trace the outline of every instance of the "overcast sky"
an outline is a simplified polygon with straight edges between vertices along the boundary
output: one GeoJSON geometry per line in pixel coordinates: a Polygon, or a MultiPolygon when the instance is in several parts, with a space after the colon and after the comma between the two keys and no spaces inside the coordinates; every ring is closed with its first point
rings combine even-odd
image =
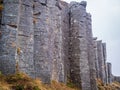
{"type": "MultiPolygon", "coordinates": [[[[112,71],[114,75],[120,75],[120,0],[86,0],[87,2],[87,12],[90,12],[92,16],[92,23],[93,35],[98,37],[99,40],[104,40],[102,41],[107,43],[107,61],[112,63],[112,71]]],[[[83,0],[62,0],[65,1],[69,2],[71,1],[75,1],[79,2],[83,0]]]]}

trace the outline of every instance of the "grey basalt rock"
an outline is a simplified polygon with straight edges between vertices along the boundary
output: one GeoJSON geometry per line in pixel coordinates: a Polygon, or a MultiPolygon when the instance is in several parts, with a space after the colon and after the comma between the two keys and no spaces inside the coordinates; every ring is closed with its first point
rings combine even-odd
{"type": "Polygon", "coordinates": [[[20,16],[19,16],[20,18],[18,28],[17,44],[17,47],[20,48],[20,54],[17,55],[19,68],[21,71],[27,73],[29,76],[34,77],[35,77],[34,72],[34,61],[33,57],[34,51],[33,52],[34,48],[33,50],[34,42],[34,37],[33,22],[33,0],[21,0],[20,11],[20,16]]]}
{"type": "Polygon", "coordinates": [[[94,52],[95,58],[94,56],[95,61],[95,65],[96,73],[96,78],[97,78],[101,77],[99,75],[99,64],[98,59],[97,46],[97,38],[95,38],[97,37],[93,38],[94,46],[94,52]]]}
{"type": "Polygon", "coordinates": [[[86,8],[87,4],[87,2],[85,1],[81,1],[80,4],[81,5],[85,8],[86,8]]]}
{"type": "Polygon", "coordinates": [[[107,55],[106,48],[106,43],[102,43],[103,52],[104,64],[104,74],[105,72],[104,77],[104,83],[107,84],[107,70],[106,65],[107,57],[106,53],[107,55]]]}
{"type": "Polygon", "coordinates": [[[96,80],[96,74],[95,61],[95,56],[94,47],[93,36],[92,32],[91,19],[91,15],[88,13],[87,12],[86,19],[86,33],[87,39],[86,37],[87,41],[87,45],[88,59],[90,71],[90,79],[91,89],[96,90],[97,90],[97,89],[96,85],[97,87],[96,80]]]}
{"type": "Polygon", "coordinates": [[[15,3],[19,3],[19,0],[3,0],[4,3],[12,3],[10,4],[15,3]]]}
{"type": "Polygon", "coordinates": [[[99,72],[98,70],[99,74],[99,78],[103,81],[103,74],[104,70],[103,72],[104,63],[103,65],[104,60],[103,55],[102,42],[103,41],[97,41],[97,48],[98,58],[97,56],[99,65],[99,72]]]}
{"type": "Polygon", "coordinates": [[[120,83],[120,76],[113,76],[113,81],[116,81],[120,83]]]}
{"type": "MultiPolygon", "coordinates": [[[[65,14],[64,15],[68,14],[63,10],[67,10],[66,9],[62,10],[56,6],[56,2],[57,3],[60,5],[61,2],[54,0],[50,0],[52,1],[47,1],[47,7],[43,7],[45,6],[37,2],[35,2],[34,13],[39,13],[40,11],[40,14],[34,14],[34,19],[36,19],[36,22],[34,24],[34,44],[34,51],[35,69],[35,73],[36,77],[40,77],[41,78],[43,82],[47,83],[51,81],[52,80],[63,82],[65,82],[65,77],[64,72],[65,74],[64,67],[64,54],[63,47],[64,43],[63,34],[63,26],[64,26],[62,21],[63,21],[64,16],[61,15],[65,14]]],[[[66,8],[66,6],[61,6],[64,8],[66,8]]],[[[66,27],[67,29],[65,31],[69,29],[66,27]]],[[[65,24],[68,25],[68,24],[69,23],[65,24]]]]}
{"type": "Polygon", "coordinates": [[[111,63],[108,63],[107,61],[107,83],[112,83],[112,68],[111,63]]]}
{"type": "Polygon", "coordinates": [[[2,15],[2,19],[0,33],[1,31],[0,46],[0,70],[2,73],[8,75],[6,74],[11,74],[15,73],[16,67],[15,69],[16,63],[16,50],[17,46],[16,48],[17,40],[16,42],[18,28],[19,14],[19,4],[16,0],[16,2],[13,0],[9,1],[11,0],[4,0],[3,4],[4,6],[4,7],[2,15]]]}
{"type": "Polygon", "coordinates": [[[89,58],[88,55],[88,46],[87,33],[87,29],[92,29],[87,27],[87,23],[85,22],[89,22],[87,20],[87,14],[85,8],[86,7],[81,7],[81,5],[80,4],[75,2],[76,3],[71,3],[70,10],[70,17],[71,15],[70,20],[70,52],[69,50],[70,58],[70,64],[71,76],[70,74],[72,82],[76,84],[77,86],[82,88],[82,90],[92,90],[91,83],[89,82],[91,82],[89,61],[88,58],[89,58]]]}
{"type": "Polygon", "coordinates": [[[106,64],[107,55],[106,54],[106,44],[101,41],[98,41],[97,38],[93,38],[92,31],[92,24],[91,15],[86,12],[87,1],[83,1],[79,3],[77,2],[72,2],[69,4],[63,1],[57,0],[4,0],[4,8],[2,12],[1,24],[0,31],[0,70],[4,74],[13,74],[18,69],[21,71],[26,73],[33,78],[41,78],[43,83],[50,83],[52,80],[65,83],[70,81],[77,86],[83,90],[97,90],[96,79],[101,79],[105,84],[110,83],[115,80],[112,74],[111,69],[111,64],[106,64]],[[16,64],[18,64],[18,68],[16,70],[16,64]]]}
{"type": "Polygon", "coordinates": [[[98,42],[97,40],[97,51],[98,65],[99,69],[98,70],[98,75],[99,77],[97,78],[101,79],[104,84],[108,83],[107,82],[106,78],[107,78],[106,74],[107,76],[106,71],[106,56],[105,45],[106,44],[102,43],[103,42],[99,40],[98,42]]]}
{"type": "Polygon", "coordinates": [[[39,2],[41,1],[37,1],[35,2],[34,3],[34,7],[33,12],[34,14],[35,12],[34,17],[33,19],[35,20],[34,23],[34,59],[35,73],[35,77],[37,77],[41,78],[41,80],[45,83],[49,83],[51,80],[51,69],[52,71],[51,65],[52,59],[50,54],[51,50],[48,49],[50,44],[49,43],[49,27],[50,29],[48,21],[49,17],[49,12],[48,8],[43,5],[40,3],[39,2]],[[40,11],[40,14],[35,14],[38,13],[39,13],[40,11]]]}

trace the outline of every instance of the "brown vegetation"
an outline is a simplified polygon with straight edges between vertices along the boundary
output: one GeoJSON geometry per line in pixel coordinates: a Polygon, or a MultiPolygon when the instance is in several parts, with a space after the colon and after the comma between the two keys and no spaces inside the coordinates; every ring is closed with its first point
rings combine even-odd
{"type": "Polygon", "coordinates": [[[0,0],[0,11],[4,10],[3,9],[3,0],[0,0]]]}
{"type": "Polygon", "coordinates": [[[98,90],[120,90],[120,83],[116,82],[112,82],[114,83],[104,85],[102,81],[99,79],[97,81],[98,90]]]}
{"type": "Polygon", "coordinates": [[[59,82],[52,81],[51,84],[47,85],[49,84],[44,84],[39,80],[41,79],[33,79],[26,75],[27,74],[19,73],[15,73],[17,74],[5,76],[1,74],[0,75],[0,90],[76,90],[78,89],[71,88],[62,83],[57,83],[59,82]]]}
{"type": "MultiPolygon", "coordinates": [[[[79,90],[74,88],[76,87],[70,87],[72,86],[70,85],[74,86],[71,84],[70,83],[66,85],[62,83],[59,83],[55,81],[52,81],[51,84],[44,84],[39,80],[41,79],[33,79],[31,78],[27,75],[23,73],[17,72],[16,74],[12,75],[5,76],[1,74],[1,71],[0,74],[0,90],[79,90]]],[[[120,83],[116,82],[114,82],[110,84],[104,85],[100,79],[97,80],[98,90],[120,90],[120,83]]]]}

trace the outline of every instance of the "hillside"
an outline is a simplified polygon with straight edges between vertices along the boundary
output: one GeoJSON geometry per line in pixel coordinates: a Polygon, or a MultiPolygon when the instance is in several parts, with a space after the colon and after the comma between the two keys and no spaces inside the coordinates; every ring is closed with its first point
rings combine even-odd
{"type": "MultiPolygon", "coordinates": [[[[62,83],[57,83],[59,82],[52,81],[51,84],[44,84],[39,80],[41,79],[33,79],[28,76],[28,75],[21,73],[15,73],[17,74],[5,76],[1,74],[0,75],[0,90],[80,90],[76,88],[72,85],[74,84],[70,84],[70,83],[66,85],[62,83]]],[[[120,83],[116,82],[114,82],[110,85],[105,85],[99,80],[97,80],[98,88],[98,90],[120,90],[120,83]]]]}
{"type": "Polygon", "coordinates": [[[78,90],[74,88],[71,88],[62,83],[58,83],[54,81],[51,82],[51,84],[44,84],[39,80],[41,79],[33,79],[26,75],[27,74],[19,73],[15,73],[17,74],[5,76],[1,74],[0,77],[0,90],[78,90]]]}
{"type": "Polygon", "coordinates": [[[120,83],[116,82],[112,82],[111,84],[104,85],[101,80],[97,80],[97,82],[98,90],[120,90],[120,83]]]}

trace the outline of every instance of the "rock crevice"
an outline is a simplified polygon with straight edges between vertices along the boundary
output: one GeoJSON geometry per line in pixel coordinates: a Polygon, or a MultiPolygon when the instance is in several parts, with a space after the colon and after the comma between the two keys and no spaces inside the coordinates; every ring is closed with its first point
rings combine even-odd
{"type": "Polygon", "coordinates": [[[111,64],[106,62],[106,44],[96,38],[93,37],[92,32],[92,26],[91,15],[86,12],[86,8],[87,4],[85,0],[80,3],[76,2],[72,2],[69,4],[65,2],[58,0],[4,0],[3,3],[4,8],[2,11],[2,17],[0,18],[1,22],[0,35],[0,70],[4,74],[11,74],[15,73],[16,69],[16,64],[18,64],[19,70],[26,73],[34,78],[40,78],[45,83],[49,83],[53,80],[60,82],[67,83],[68,79],[72,83],[79,87],[83,90],[97,90],[96,79],[101,79],[104,84],[108,84],[115,80],[119,81],[118,77],[113,77],[111,70],[111,64]]]}

